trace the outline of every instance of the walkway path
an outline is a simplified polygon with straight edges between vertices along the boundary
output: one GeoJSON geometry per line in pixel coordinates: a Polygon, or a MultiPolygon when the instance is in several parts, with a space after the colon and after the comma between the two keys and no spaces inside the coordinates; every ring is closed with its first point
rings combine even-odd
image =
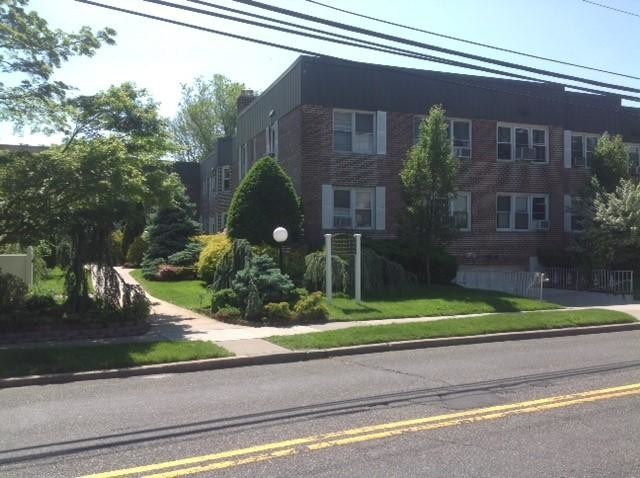
{"type": "MultiPolygon", "coordinates": [[[[253,327],[224,323],[202,314],[160,300],[147,294],[152,303],[152,316],[151,329],[145,337],[146,340],[201,340],[214,342],[233,352],[237,355],[260,355],[281,352],[286,350],[263,339],[277,335],[293,335],[354,327],[398,323],[423,322],[463,317],[477,317],[489,314],[473,314],[431,317],[403,318],[364,321],[332,322],[323,324],[299,325],[288,327],[253,327]]],[[[603,308],[626,312],[640,320],[640,303],[605,305],[603,308]]],[[[138,284],[130,274],[131,269],[116,268],[125,282],[138,284]]],[[[569,296],[564,298],[557,294],[558,299],[569,300],[569,296]]],[[[582,309],[591,307],[572,307],[569,309],[582,309]]]]}

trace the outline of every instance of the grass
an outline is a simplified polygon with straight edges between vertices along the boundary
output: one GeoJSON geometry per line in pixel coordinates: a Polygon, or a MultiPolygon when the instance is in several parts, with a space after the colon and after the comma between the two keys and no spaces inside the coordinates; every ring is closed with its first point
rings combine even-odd
{"type": "Polygon", "coordinates": [[[356,327],[338,330],[289,336],[279,336],[267,338],[270,342],[292,350],[316,349],[422,339],[478,335],[494,333],[545,329],[566,328],[582,326],[635,322],[634,318],[621,312],[599,309],[590,309],[577,311],[556,311],[521,314],[503,314],[468,318],[446,319],[428,322],[356,327]]]}
{"type": "Polygon", "coordinates": [[[189,341],[173,342],[158,342],[69,347],[44,347],[24,349],[8,349],[0,350],[0,377],[11,377],[50,373],[75,372],[155,364],[232,356],[230,352],[210,342],[189,341]]]}
{"type": "Polygon", "coordinates": [[[460,315],[478,313],[505,312],[514,312],[560,308],[561,306],[547,302],[529,299],[498,292],[470,289],[454,286],[433,286],[419,286],[407,291],[390,293],[376,297],[358,304],[354,300],[346,298],[334,298],[332,305],[328,306],[330,313],[330,321],[373,320],[391,318],[441,316],[446,315],[460,315]]]}
{"type": "Polygon", "coordinates": [[[177,281],[173,282],[153,281],[146,280],[142,275],[141,270],[135,270],[130,273],[141,285],[148,293],[154,297],[187,309],[196,310],[208,309],[211,302],[211,293],[204,281],[198,280],[177,281]]]}
{"type": "MultiPolygon", "coordinates": [[[[54,297],[58,303],[63,303],[66,297],[65,284],[65,271],[57,266],[51,269],[48,269],[46,277],[41,278],[34,283],[33,292],[40,295],[50,295],[54,297]]],[[[93,292],[94,290],[90,271],[89,274],[89,292],[93,292]]]]}

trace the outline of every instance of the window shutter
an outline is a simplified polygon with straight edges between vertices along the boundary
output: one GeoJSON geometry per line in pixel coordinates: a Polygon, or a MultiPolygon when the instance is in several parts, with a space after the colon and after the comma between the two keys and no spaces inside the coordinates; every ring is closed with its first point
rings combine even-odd
{"type": "Polygon", "coordinates": [[[376,124],[377,130],[376,135],[377,141],[376,154],[386,155],[386,150],[387,144],[386,137],[387,115],[385,111],[377,111],[377,115],[376,124]]]}
{"type": "Polygon", "coordinates": [[[571,230],[572,203],[572,199],[570,195],[564,194],[564,230],[569,233],[571,230]]]}
{"type": "Polygon", "coordinates": [[[385,206],[386,198],[385,200],[386,192],[385,187],[375,187],[375,198],[376,220],[375,225],[377,230],[385,230],[386,228],[385,220],[386,210],[385,206]]]}
{"type": "Polygon", "coordinates": [[[564,168],[572,168],[571,147],[571,143],[572,131],[568,130],[564,130],[564,168]]]}
{"type": "Polygon", "coordinates": [[[322,185],[322,229],[332,229],[333,209],[333,189],[331,185],[322,185]]]}

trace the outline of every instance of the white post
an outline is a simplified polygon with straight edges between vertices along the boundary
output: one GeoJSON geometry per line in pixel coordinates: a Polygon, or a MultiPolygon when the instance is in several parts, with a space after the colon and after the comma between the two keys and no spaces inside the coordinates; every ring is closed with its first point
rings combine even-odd
{"type": "Polygon", "coordinates": [[[325,273],[326,295],[326,299],[329,304],[333,303],[332,302],[332,261],[331,238],[331,234],[325,234],[325,249],[326,253],[325,262],[325,273]]]}
{"type": "Polygon", "coordinates": [[[355,267],[355,302],[361,302],[361,234],[354,234],[356,244],[355,267]]]}
{"type": "Polygon", "coordinates": [[[26,259],[26,265],[25,263],[26,271],[25,276],[27,285],[28,285],[30,289],[33,285],[33,267],[34,251],[32,246],[28,246],[27,250],[26,259]]]}
{"type": "Polygon", "coordinates": [[[543,290],[544,286],[545,274],[544,273],[540,273],[540,289],[539,300],[542,301],[543,299],[543,290]]]}

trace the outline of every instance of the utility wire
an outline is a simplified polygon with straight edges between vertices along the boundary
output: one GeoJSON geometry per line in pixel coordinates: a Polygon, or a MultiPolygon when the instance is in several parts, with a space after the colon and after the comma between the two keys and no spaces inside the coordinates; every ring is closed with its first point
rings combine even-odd
{"type": "MultiPolygon", "coordinates": [[[[322,36],[267,24],[222,14],[161,0],[141,0],[151,3],[232,21],[246,24],[321,40],[376,51],[445,64],[453,66],[481,71],[528,81],[541,82],[566,88],[572,88],[589,93],[611,95],[612,93],[586,87],[550,81],[520,74],[457,61],[424,54],[410,50],[329,32],[322,36]],[[350,41],[333,38],[326,35],[331,35],[341,38],[346,38],[350,41]]],[[[195,3],[221,9],[225,11],[232,10],[246,16],[253,16],[254,14],[219,6],[203,0],[187,0],[195,3]]],[[[617,97],[640,102],[640,97],[633,96],[616,93],[617,97]]],[[[308,29],[325,33],[324,31],[288,22],[282,22],[300,29],[308,29]]],[[[260,16],[270,21],[281,22],[280,20],[268,17],[260,16]]]]}
{"type": "Polygon", "coordinates": [[[536,59],[579,68],[637,80],[640,80],[640,77],[598,68],[583,65],[561,60],[546,57],[479,42],[423,29],[370,16],[341,8],[315,0],[306,0],[307,2],[347,14],[385,24],[435,36],[465,43],[491,49],[536,59]]]}
{"type": "Polygon", "coordinates": [[[640,14],[616,8],[603,4],[588,0],[582,0],[583,2],[597,6],[604,8],[621,13],[637,17],[640,17],[640,14]]]}
{"type": "Polygon", "coordinates": [[[274,6],[253,0],[232,0],[238,3],[305,20],[364,35],[372,36],[390,41],[401,43],[456,56],[460,56],[482,62],[495,64],[504,67],[528,71],[532,73],[585,83],[601,87],[630,92],[639,93],[639,89],[626,86],[613,84],[599,81],[527,66],[459,51],[388,34],[329,20],[324,19],[295,11],[274,6]]]}
{"type": "MultiPolygon", "coordinates": [[[[341,62],[348,62],[353,68],[370,70],[373,66],[355,62],[347,59],[322,54],[317,52],[249,37],[212,29],[205,27],[145,13],[104,4],[90,0],[75,0],[76,2],[158,21],[184,27],[263,45],[290,51],[301,54],[332,59],[341,62]]],[[[625,110],[619,107],[614,108],[588,103],[575,103],[561,99],[515,91],[507,90],[454,80],[429,76],[414,70],[402,69],[404,74],[422,79],[470,88],[478,89],[495,93],[517,96],[582,108],[589,108],[607,112],[640,118],[640,114],[625,110]]]]}

